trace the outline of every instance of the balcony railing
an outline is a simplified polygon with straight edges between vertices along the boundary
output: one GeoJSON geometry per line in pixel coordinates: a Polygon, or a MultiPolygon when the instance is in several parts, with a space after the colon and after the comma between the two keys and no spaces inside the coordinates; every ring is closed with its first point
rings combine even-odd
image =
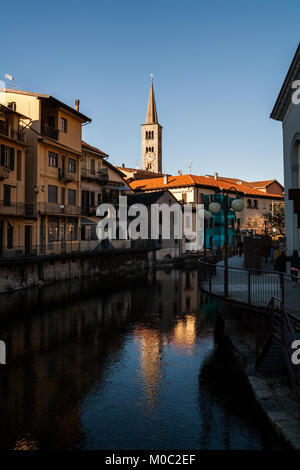
{"type": "Polygon", "coordinates": [[[40,214],[50,214],[59,215],[63,214],[70,215],[80,215],[81,211],[81,206],[65,205],[61,204],[52,202],[45,202],[43,203],[38,203],[38,210],[40,214]]]}
{"type": "Polygon", "coordinates": [[[7,167],[1,166],[0,167],[0,180],[3,180],[8,178],[9,176],[9,169],[7,167]]]}
{"type": "Polygon", "coordinates": [[[0,134],[7,136],[8,134],[8,126],[7,121],[0,120],[0,134]]]}
{"type": "Polygon", "coordinates": [[[0,120],[0,134],[4,135],[10,138],[15,139],[21,142],[25,142],[25,135],[21,128],[20,128],[16,130],[6,122],[0,120]]]}
{"type": "Polygon", "coordinates": [[[76,180],[76,176],[77,176],[76,172],[72,172],[67,169],[68,170],[64,170],[60,168],[58,170],[58,174],[59,180],[66,182],[75,182],[76,180]]]}
{"type": "Polygon", "coordinates": [[[44,125],[41,129],[41,133],[47,137],[49,137],[53,139],[58,140],[59,136],[59,130],[55,128],[44,125]]]}
{"type": "Polygon", "coordinates": [[[0,215],[11,216],[25,216],[25,204],[23,203],[19,203],[8,201],[3,200],[1,201],[0,202],[0,215]]]}
{"type": "Polygon", "coordinates": [[[81,175],[82,179],[85,179],[91,181],[96,181],[100,183],[100,184],[104,184],[108,182],[108,170],[107,168],[103,168],[98,170],[93,170],[86,168],[82,168],[81,171],[81,175]]]}

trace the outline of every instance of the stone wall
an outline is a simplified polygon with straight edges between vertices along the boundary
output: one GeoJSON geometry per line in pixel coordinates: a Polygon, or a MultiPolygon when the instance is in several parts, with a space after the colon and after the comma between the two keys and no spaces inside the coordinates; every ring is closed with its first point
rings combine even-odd
{"type": "Polygon", "coordinates": [[[153,252],[142,251],[120,252],[93,253],[92,256],[87,254],[79,254],[71,256],[56,256],[51,259],[45,257],[37,259],[25,259],[0,263],[0,294],[7,292],[43,285],[64,280],[96,275],[113,276],[116,274],[135,272],[147,268],[149,264],[147,260],[153,258],[153,252]]]}

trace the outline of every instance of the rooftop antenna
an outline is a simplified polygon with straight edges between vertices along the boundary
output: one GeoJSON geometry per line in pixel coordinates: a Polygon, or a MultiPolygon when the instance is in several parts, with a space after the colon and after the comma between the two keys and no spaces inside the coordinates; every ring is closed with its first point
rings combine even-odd
{"type": "Polygon", "coordinates": [[[178,175],[182,175],[182,170],[178,170],[178,175]]]}
{"type": "Polygon", "coordinates": [[[194,162],[190,161],[189,164],[189,173],[191,174],[192,167],[192,163],[194,162]]]}

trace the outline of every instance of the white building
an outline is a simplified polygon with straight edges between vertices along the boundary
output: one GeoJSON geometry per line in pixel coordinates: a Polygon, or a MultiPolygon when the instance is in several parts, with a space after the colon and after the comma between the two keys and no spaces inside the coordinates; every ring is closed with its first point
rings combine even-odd
{"type": "Polygon", "coordinates": [[[296,104],[296,101],[300,101],[300,89],[297,90],[297,85],[296,80],[300,80],[300,44],[299,44],[278,96],[270,117],[274,119],[282,122],[283,136],[284,177],[285,199],[285,211],[287,246],[288,254],[293,250],[300,250],[300,150],[300,104],[296,104]],[[293,94],[296,100],[292,100],[293,94]]]}

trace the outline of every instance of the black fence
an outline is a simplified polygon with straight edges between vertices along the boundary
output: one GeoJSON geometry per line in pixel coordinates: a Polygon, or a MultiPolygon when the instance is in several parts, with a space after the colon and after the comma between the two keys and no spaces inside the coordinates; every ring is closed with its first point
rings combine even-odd
{"type": "MultiPolygon", "coordinates": [[[[291,276],[285,274],[279,275],[279,273],[274,271],[266,271],[245,269],[232,267],[228,267],[228,293],[227,297],[235,301],[255,306],[263,307],[267,307],[269,302],[272,297],[279,298],[284,303],[285,301],[287,284],[291,285],[291,276]]],[[[224,265],[214,262],[208,262],[201,259],[199,262],[199,278],[200,286],[205,290],[210,293],[221,297],[225,297],[225,269],[224,265]]]]}

